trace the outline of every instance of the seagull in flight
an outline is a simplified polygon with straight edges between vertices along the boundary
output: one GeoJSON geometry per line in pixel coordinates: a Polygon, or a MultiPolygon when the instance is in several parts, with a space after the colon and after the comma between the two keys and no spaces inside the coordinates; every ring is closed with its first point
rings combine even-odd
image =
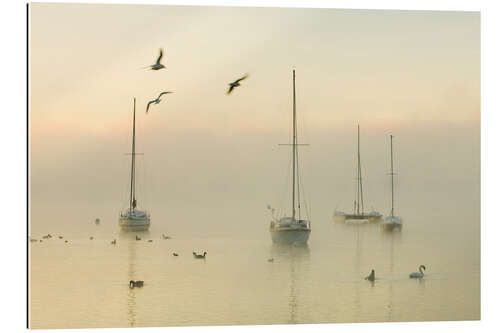
{"type": "Polygon", "coordinates": [[[154,100],[148,102],[146,110],[146,115],[148,112],[151,104],[157,104],[162,100],[160,99],[162,95],[170,93],[174,93],[170,91],[164,91],[166,92],[161,92],[159,96],[154,100]]]}
{"type": "Polygon", "coordinates": [[[248,74],[245,74],[244,76],[231,83],[229,83],[229,88],[227,92],[227,96],[228,95],[232,92],[234,88],[240,86],[240,84],[239,82],[247,78],[248,76],[248,74]]]}
{"type": "Polygon", "coordinates": [[[163,49],[160,49],[159,51],[159,55],[156,61],[156,63],[144,68],[150,68],[152,70],[159,70],[166,67],[162,64],[161,65],[161,60],[163,56],[163,49]]]}

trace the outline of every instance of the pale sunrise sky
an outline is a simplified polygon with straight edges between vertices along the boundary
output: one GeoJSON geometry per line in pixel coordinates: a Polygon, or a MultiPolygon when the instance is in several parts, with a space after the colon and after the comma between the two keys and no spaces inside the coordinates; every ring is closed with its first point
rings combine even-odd
{"type": "Polygon", "coordinates": [[[361,125],[366,201],[384,214],[388,211],[388,134],[395,134],[396,163],[399,173],[399,205],[401,209],[419,209],[418,198],[432,202],[443,200],[452,208],[460,202],[470,206],[470,216],[479,218],[480,86],[480,16],[479,12],[208,7],[153,5],[49,4],[31,3],[30,8],[30,101],[31,195],[33,224],[50,202],[64,202],[71,206],[98,206],[105,203],[117,211],[127,194],[128,161],[124,154],[130,150],[132,99],[137,98],[137,149],[144,153],[144,181],[151,211],[167,219],[188,215],[217,214],[228,221],[248,209],[247,218],[266,220],[266,204],[288,207],[287,199],[283,200],[289,151],[276,145],[291,140],[292,68],[297,70],[297,106],[300,140],[312,144],[301,153],[305,185],[318,219],[330,215],[336,207],[349,211],[354,195],[355,140],[357,123],[361,125]],[[142,68],[154,63],[160,47],[165,48],[164,69],[156,72],[142,68]],[[146,103],[165,90],[175,91],[145,115],[146,103]],[[246,73],[251,75],[230,96],[226,96],[227,84],[246,73]]]}

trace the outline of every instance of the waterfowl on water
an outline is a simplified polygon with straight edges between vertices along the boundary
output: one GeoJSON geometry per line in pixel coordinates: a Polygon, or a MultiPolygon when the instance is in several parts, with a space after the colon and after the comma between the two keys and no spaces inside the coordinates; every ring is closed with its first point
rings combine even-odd
{"type": "Polygon", "coordinates": [[[204,252],[203,255],[199,254],[198,254],[195,252],[193,252],[193,254],[194,258],[199,259],[205,259],[207,252],[204,252]]]}
{"type": "Polygon", "coordinates": [[[131,289],[135,287],[143,287],[144,283],[145,282],[140,280],[134,281],[135,280],[130,280],[129,285],[129,286],[131,289]]]}
{"type": "Polygon", "coordinates": [[[369,274],[366,278],[365,276],[365,280],[374,281],[375,279],[375,272],[372,268],[370,275],[369,274]]]}
{"type": "Polygon", "coordinates": [[[419,272],[414,272],[410,273],[409,277],[412,278],[423,278],[424,276],[424,274],[422,270],[426,270],[426,267],[424,265],[420,265],[419,268],[419,272]]]}

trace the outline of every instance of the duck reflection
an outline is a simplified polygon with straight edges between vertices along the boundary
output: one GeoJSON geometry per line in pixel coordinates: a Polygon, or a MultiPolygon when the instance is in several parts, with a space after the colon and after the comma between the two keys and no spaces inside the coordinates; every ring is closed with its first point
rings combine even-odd
{"type": "Polygon", "coordinates": [[[297,319],[299,308],[299,301],[298,296],[300,292],[299,288],[300,286],[299,282],[304,279],[299,277],[304,274],[306,264],[309,260],[310,254],[308,244],[299,245],[273,244],[271,248],[271,256],[278,262],[284,262],[289,265],[290,277],[290,285],[288,297],[289,315],[288,324],[295,324],[299,322],[297,319]]]}

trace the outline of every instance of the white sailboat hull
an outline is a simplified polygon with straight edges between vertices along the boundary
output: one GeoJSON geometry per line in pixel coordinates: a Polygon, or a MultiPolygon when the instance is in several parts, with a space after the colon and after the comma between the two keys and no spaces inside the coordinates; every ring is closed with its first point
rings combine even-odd
{"type": "Polygon", "coordinates": [[[271,229],[270,232],[273,243],[286,244],[307,244],[308,240],[311,230],[307,229],[299,230],[289,228],[291,229],[283,229],[275,230],[271,229]]]}
{"type": "Polygon", "coordinates": [[[297,220],[290,217],[284,217],[279,220],[271,222],[270,227],[270,232],[273,243],[288,244],[306,244],[308,240],[311,230],[309,221],[305,220],[297,220]]]}
{"type": "Polygon", "coordinates": [[[150,224],[150,217],[148,213],[142,212],[136,212],[130,213],[128,212],[124,214],[120,214],[119,223],[120,228],[124,231],[145,231],[149,230],[150,224]]]}
{"type": "Polygon", "coordinates": [[[358,214],[347,214],[343,213],[345,214],[339,214],[335,215],[335,218],[339,219],[343,219],[345,223],[357,224],[361,224],[373,222],[378,222],[382,219],[382,215],[378,213],[358,214]]]}
{"type": "Polygon", "coordinates": [[[401,230],[402,228],[402,220],[400,217],[394,216],[388,216],[381,225],[382,229],[387,231],[391,231],[396,229],[401,230]]]}

